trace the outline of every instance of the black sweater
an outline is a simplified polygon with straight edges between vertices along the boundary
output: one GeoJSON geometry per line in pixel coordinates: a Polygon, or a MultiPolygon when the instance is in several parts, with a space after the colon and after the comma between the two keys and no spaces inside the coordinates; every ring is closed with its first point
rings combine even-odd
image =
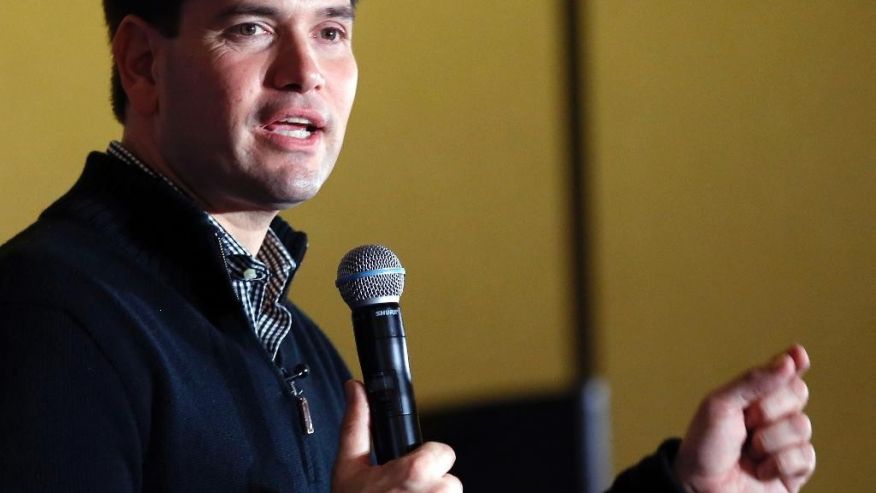
{"type": "MultiPolygon", "coordinates": [[[[158,180],[102,154],[94,153],[74,188],[44,212],[36,223],[0,248],[0,491],[52,492],[173,492],[244,491],[327,492],[344,406],[343,383],[350,374],[328,340],[308,318],[292,305],[293,328],[281,346],[276,365],[263,349],[232,292],[213,228],[199,209],[158,180]],[[316,434],[307,436],[301,432],[299,411],[278,366],[290,369],[303,362],[311,366],[310,376],[296,382],[310,401],[316,434]]],[[[307,238],[278,219],[271,226],[298,262],[303,254],[307,238]]]]}

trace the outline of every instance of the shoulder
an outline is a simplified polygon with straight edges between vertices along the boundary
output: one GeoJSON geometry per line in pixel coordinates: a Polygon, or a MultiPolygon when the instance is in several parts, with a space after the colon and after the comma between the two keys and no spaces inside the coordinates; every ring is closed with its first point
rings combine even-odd
{"type": "Polygon", "coordinates": [[[48,273],[52,274],[48,277],[56,278],[63,274],[68,275],[77,270],[77,266],[88,262],[89,253],[93,247],[86,231],[69,222],[40,220],[0,247],[0,292],[8,293],[26,289],[32,282],[44,282],[43,277],[48,273]]]}
{"type": "Polygon", "coordinates": [[[113,254],[94,233],[70,221],[41,219],[5,244],[0,249],[0,292],[5,303],[13,300],[30,301],[54,299],[63,294],[74,292],[89,283],[94,273],[112,263],[113,254]]]}

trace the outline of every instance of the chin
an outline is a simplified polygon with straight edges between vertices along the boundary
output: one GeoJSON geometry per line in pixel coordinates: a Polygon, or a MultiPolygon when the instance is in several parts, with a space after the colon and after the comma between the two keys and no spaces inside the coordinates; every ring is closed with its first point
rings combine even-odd
{"type": "Polygon", "coordinates": [[[281,210],[290,208],[307,201],[315,197],[321,188],[321,183],[296,183],[291,187],[281,190],[275,190],[271,197],[264,201],[273,204],[271,207],[277,210],[281,210]]]}
{"type": "Polygon", "coordinates": [[[317,195],[330,173],[331,169],[298,169],[287,169],[284,178],[277,176],[272,180],[262,183],[269,188],[263,188],[265,203],[276,204],[286,208],[296,205],[311,199],[317,195]]]}

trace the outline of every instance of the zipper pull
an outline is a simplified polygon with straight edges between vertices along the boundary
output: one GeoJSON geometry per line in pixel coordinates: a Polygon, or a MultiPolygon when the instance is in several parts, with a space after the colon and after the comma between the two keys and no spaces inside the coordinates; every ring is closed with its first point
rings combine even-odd
{"type": "Polygon", "coordinates": [[[311,435],[315,433],[310,410],[309,403],[303,393],[296,396],[298,401],[298,405],[301,416],[301,422],[303,430],[306,435],[311,435]]]}
{"type": "Polygon", "coordinates": [[[304,395],[304,391],[298,388],[295,383],[296,379],[308,377],[310,370],[306,364],[300,364],[295,367],[292,375],[287,376],[285,369],[281,369],[284,379],[297,401],[302,429],[306,435],[311,435],[315,433],[309,403],[307,399],[304,395]]]}

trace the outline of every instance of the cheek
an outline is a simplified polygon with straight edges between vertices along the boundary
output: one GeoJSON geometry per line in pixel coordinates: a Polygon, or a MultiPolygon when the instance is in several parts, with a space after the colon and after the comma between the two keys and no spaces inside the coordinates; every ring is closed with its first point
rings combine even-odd
{"type": "Polygon", "coordinates": [[[332,79],[334,83],[333,99],[339,119],[340,117],[345,124],[346,123],[353,105],[357,88],[358,76],[358,72],[355,62],[349,66],[339,67],[338,70],[332,73],[332,79]]]}
{"type": "Polygon", "coordinates": [[[212,80],[205,84],[210,86],[210,97],[206,102],[208,105],[214,107],[212,113],[217,113],[227,118],[237,119],[242,110],[250,106],[250,102],[254,99],[254,90],[243,81],[231,76],[233,74],[218,72],[214,74],[212,80]]]}
{"type": "Polygon", "coordinates": [[[201,68],[196,70],[191,68],[187,69],[196,74],[189,88],[191,92],[190,98],[199,100],[200,105],[204,108],[206,114],[215,115],[221,115],[227,118],[237,119],[240,114],[252,109],[252,103],[258,96],[259,81],[256,81],[258,69],[227,55],[203,61],[201,68]]]}
{"type": "Polygon", "coordinates": [[[166,92],[168,96],[165,104],[169,118],[179,118],[185,120],[192,120],[208,118],[217,110],[217,103],[221,98],[221,87],[215,85],[215,79],[210,76],[209,67],[199,66],[197,60],[192,60],[169,68],[166,92]]]}

